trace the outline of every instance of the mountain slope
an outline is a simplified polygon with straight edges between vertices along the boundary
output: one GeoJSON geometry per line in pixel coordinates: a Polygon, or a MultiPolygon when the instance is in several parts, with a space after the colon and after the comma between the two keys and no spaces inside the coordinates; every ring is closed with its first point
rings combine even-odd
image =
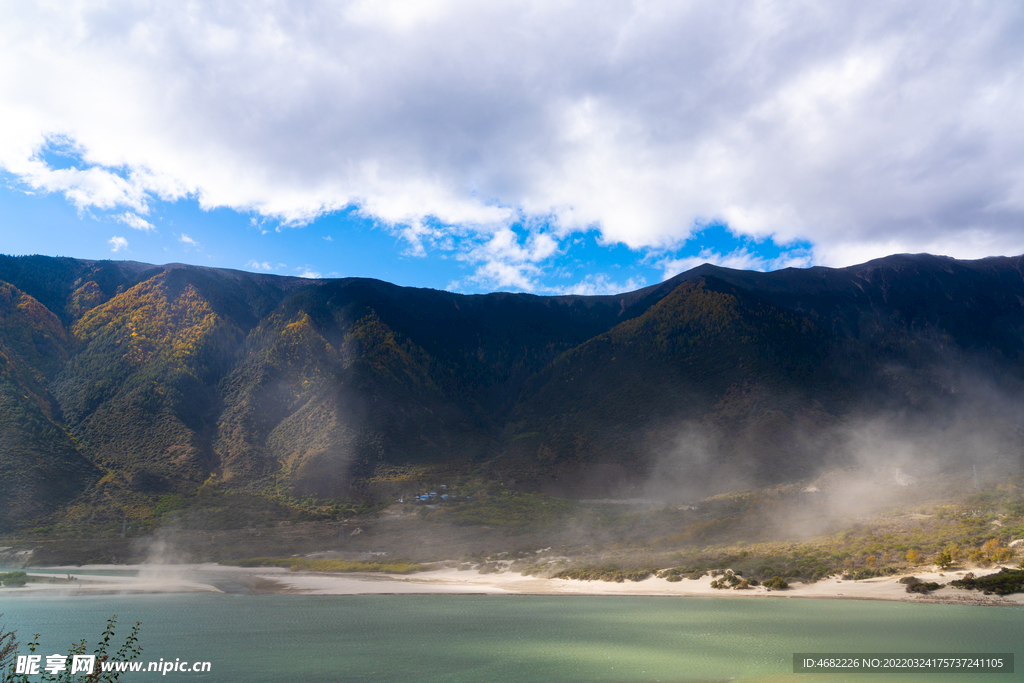
{"type": "Polygon", "coordinates": [[[655,495],[672,499],[730,487],[797,480],[860,457],[849,444],[852,426],[884,418],[887,429],[941,435],[942,448],[975,459],[989,452],[1018,461],[1024,442],[1024,261],[1020,256],[967,262],[925,255],[899,255],[844,269],[817,268],[757,273],[702,266],[658,285],[616,296],[461,295],[355,278],[316,281],[189,266],[0,256],[0,495],[13,503],[0,525],[29,524],[70,503],[75,514],[119,518],[126,505],[151,511],[162,496],[190,494],[214,473],[231,488],[258,493],[271,484],[299,496],[362,498],[375,495],[369,482],[396,470],[463,472],[562,495],[655,495]]]}
{"type": "MultiPolygon", "coordinates": [[[[790,421],[794,410],[820,412],[813,406],[815,396],[831,391],[829,376],[818,376],[829,347],[827,338],[806,319],[785,311],[711,277],[682,281],[670,294],[639,316],[565,353],[531,381],[510,421],[506,456],[522,465],[532,461],[545,470],[545,461],[558,463],[557,470],[598,464],[626,481],[645,478],[651,460],[650,453],[681,424],[717,416],[731,436],[716,455],[723,467],[735,468],[745,453],[739,442],[764,436],[764,410],[787,408],[790,421]]],[[[801,472],[800,464],[778,454],[784,443],[777,438],[753,460],[759,479],[785,478],[801,472]]],[[[616,486],[620,481],[590,481],[596,492],[616,486]]]]}
{"type": "Polygon", "coordinates": [[[240,342],[240,330],[214,312],[209,304],[191,284],[177,288],[163,272],[119,294],[84,314],[71,329],[78,349],[51,385],[67,421],[97,463],[118,470],[134,487],[144,491],[161,492],[190,489],[203,482],[214,465],[209,443],[212,433],[211,417],[219,400],[214,386],[233,361],[233,352],[240,342]]]}
{"type": "Polygon", "coordinates": [[[61,424],[62,417],[58,403],[47,389],[49,382],[67,360],[70,349],[69,340],[59,320],[38,301],[7,283],[0,283],[0,501],[0,528],[40,514],[59,504],[73,499],[98,478],[98,472],[80,453],[74,440],[61,424]]]}

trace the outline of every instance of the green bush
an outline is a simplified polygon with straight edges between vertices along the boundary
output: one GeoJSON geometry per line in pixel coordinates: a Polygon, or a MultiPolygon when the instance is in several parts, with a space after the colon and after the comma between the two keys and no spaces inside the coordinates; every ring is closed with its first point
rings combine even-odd
{"type": "Polygon", "coordinates": [[[600,567],[593,566],[568,569],[560,571],[554,574],[554,578],[592,581],[596,580],[622,583],[627,580],[637,582],[642,581],[655,574],[657,570],[647,568],[643,569],[623,570],[614,565],[605,565],[600,567]]]}
{"type": "Polygon", "coordinates": [[[0,581],[4,587],[21,587],[27,584],[28,578],[27,574],[22,571],[4,573],[0,574],[0,581]]]}
{"type": "Polygon", "coordinates": [[[920,593],[924,594],[942,587],[942,585],[935,582],[924,582],[918,581],[915,583],[908,583],[905,590],[909,593],[920,593]]]}
{"type": "Polygon", "coordinates": [[[826,565],[821,565],[814,569],[814,570],[810,577],[811,582],[815,582],[829,577],[836,573],[834,569],[826,565]]]}
{"type": "Polygon", "coordinates": [[[952,581],[950,585],[962,589],[982,590],[987,595],[994,594],[1005,595],[1024,592],[1024,569],[1013,569],[1003,568],[997,573],[975,578],[973,574],[967,574],[961,579],[952,581]]]}
{"type": "Polygon", "coordinates": [[[910,576],[899,579],[898,583],[906,585],[906,592],[911,593],[920,593],[925,594],[936,589],[943,587],[943,584],[939,584],[935,582],[924,582],[914,576],[910,576]]]}
{"type": "Polygon", "coordinates": [[[880,569],[870,568],[858,568],[842,574],[842,579],[854,581],[880,577],[889,576],[897,573],[897,570],[891,567],[885,567],[880,569]]]}

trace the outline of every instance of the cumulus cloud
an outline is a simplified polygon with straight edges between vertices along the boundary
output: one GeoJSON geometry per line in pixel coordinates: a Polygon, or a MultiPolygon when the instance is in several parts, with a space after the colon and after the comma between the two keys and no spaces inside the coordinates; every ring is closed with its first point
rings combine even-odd
{"type": "Polygon", "coordinates": [[[111,251],[115,253],[124,250],[126,250],[128,246],[128,242],[126,238],[118,236],[113,236],[107,241],[111,246],[111,251]]]}
{"type": "Polygon", "coordinates": [[[298,277],[302,278],[313,279],[318,279],[322,278],[322,274],[307,267],[301,267],[295,269],[298,273],[298,277]]]}
{"type": "Polygon", "coordinates": [[[189,247],[194,248],[199,248],[201,245],[187,234],[183,233],[177,236],[179,242],[189,247]]]}
{"type": "Polygon", "coordinates": [[[115,216],[115,220],[135,229],[147,232],[155,230],[155,226],[133,212],[125,212],[125,213],[115,216]]]}
{"type": "MultiPolygon", "coordinates": [[[[716,0],[623,3],[437,0],[411,3],[400,0],[321,2],[143,4],[114,0],[104,3],[6,3],[0,10],[0,166],[34,191],[62,193],[77,206],[145,213],[154,199],[197,198],[203,208],[227,207],[295,225],[349,206],[405,238],[410,256],[455,246],[477,269],[472,277],[506,286],[534,288],[543,252],[576,231],[598,230],[602,240],[641,250],[670,250],[710,221],[722,221],[740,236],[812,243],[816,262],[838,266],[893,252],[927,251],[965,257],[1024,252],[1024,4],[902,0],[822,3],[716,0]],[[551,228],[527,247],[508,242],[509,226],[542,221],[551,228]],[[57,140],[72,146],[82,161],[77,168],[55,168],[44,153],[57,140]]],[[[716,256],[741,263],[743,254],[716,256]]]]}
{"type": "Polygon", "coordinates": [[[246,266],[255,270],[271,271],[274,269],[269,262],[259,262],[255,260],[250,260],[246,265],[246,266]]]}
{"type": "Polygon", "coordinates": [[[493,288],[505,289],[510,288],[534,292],[539,286],[537,280],[542,271],[542,264],[559,253],[559,243],[549,232],[532,231],[522,240],[516,231],[508,227],[495,230],[478,241],[461,245],[456,259],[476,266],[473,274],[466,278],[468,282],[493,288]]]}

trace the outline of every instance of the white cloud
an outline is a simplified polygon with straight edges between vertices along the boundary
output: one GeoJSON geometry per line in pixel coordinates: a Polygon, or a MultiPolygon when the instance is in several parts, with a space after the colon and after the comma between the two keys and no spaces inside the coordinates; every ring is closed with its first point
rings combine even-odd
{"type": "Polygon", "coordinates": [[[802,249],[793,249],[773,259],[769,259],[752,252],[745,246],[724,254],[709,248],[704,248],[695,256],[675,259],[665,258],[657,261],[656,265],[663,270],[663,278],[668,279],[676,275],[706,263],[737,270],[772,271],[790,267],[803,268],[812,265],[812,254],[802,249]]]}
{"type": "Polygon", "coordinates": [[[133,212],[125,212],[114,217],[117,221],[125,224],[134,229],[141,230],[147,232],[155,230],[155,226],[133,212]]]}
{"type": "Polygon", "coordinates": [[[255,260],[251,260],[245,266],[256,270],[271,271],[275,269],[267,261],[259,262],[255,260]]]}
{"type": "Polygon", "coordinates": [[[298,273],[298,277],[303,278],[314,279],[318,279],[322,278],[322,274],[307,267],[301,267],[295,269],[298,273]]]}
{"type": "MultiPolygon", "coordinates": [[[[126,210],[144,216],[153,200],[195,196],[203,208],[226,207],[294,225],[349,206],[405,237],[411,256],[433,249],[479,250],[516,221],[551,221],[553,244],[575,231],[598,229],[603,241],[658,251],[676,246],[702,224],[719,219],[744,236],[813,242],[816,260],[836,266],[895,251],[929,251],[964,257],[1024,252],[1024,4],[910,0],[819,3],[713,0],[622,3],[439,0],[432,2],[380,1],[158,4],[112,2],[7,3],[0,7],[0,166],[34,192],[61,192],[80,209],[126,210]],[[54,168],[43,153],[50,141],[69,146],[81,155],[80,168],[54,168]]],[[[533,287],[543,259],[480,256],[474,277],[508,286],[533,287]]]]}
{"type": "Polygon", "coordinates": [[[541,264],[559,253],[559,243],[551,234],[543,232],[530,232],[522,243],[517,232],[509,228],[501,228],[492,232],[480,241],[461,246],[456,259],[475,265],[475,272],[467,278],[468,282],[492,288],[534,291],[539,287],[537,279],[542,273],[541,264]]]}
{"type": "Polygon", "coordinates": [[[183,233],[178,236],[178,241],[190,247],[195,248],[199,248],[201,245],[187,234],[183,233]]]}
{"type": "Polygon", "coordinates": [[[324,241],[333,242],[333,238],[330,236],[323,236],[324,241]]]}
{"type": "MultiPolygon", "coordinates": [[[[0,157],[0,164],[18,176],[20,180],[34,190],[48,192],[60,192],[81,211],[93,207],[104,209],[127,207],[143,213],[147,212],[146,189],[104,168],[93,167],[82,170],[73,168],[61,169],[52,169],[43,162],[35,158],[20,160],[0,157]]],[[[0,140],[0,145],[7,141],[0,140]]]]}
{"type": "Polygon", "coordinates": [[[115,253],[120,252],[118,251],[126,250],[128,246],[128,242],[126,238],[118,236],[114,236],[107,242],[112,246],[111,251],[115,253]]]}
{"type": "Polygon", "coordinates": [[[565,295],[569,294],[590,296],[597,295],[607,295],[631,292],[643,288],[646,284],[646,280],[642,277],[631,277],[623,284],[612,281],[610,277],[605,274],[597,274],[595,275],[587,275],[582,281],[568,287],[552,290],[552,293],[565,295]]]}

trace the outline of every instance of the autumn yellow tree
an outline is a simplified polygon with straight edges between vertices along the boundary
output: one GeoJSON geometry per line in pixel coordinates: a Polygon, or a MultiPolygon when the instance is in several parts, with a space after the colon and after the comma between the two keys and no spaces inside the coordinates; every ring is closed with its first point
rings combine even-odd
{"type": "Polygon", "coordinates": [[[1004,546],[1001,540],[995,538],[988,541],[982,545],[981,550],[982,555],[987,562],[997,563],[1007,561],[1013,557],[1013,550],[1004,546]]]}
{"type": "Polygon", "coordinates": [[[947,548],[938,554],[935,558],[935,564],[942,569],[946,569],[953,565],[953,558],[951,553],[947,548]]]}

